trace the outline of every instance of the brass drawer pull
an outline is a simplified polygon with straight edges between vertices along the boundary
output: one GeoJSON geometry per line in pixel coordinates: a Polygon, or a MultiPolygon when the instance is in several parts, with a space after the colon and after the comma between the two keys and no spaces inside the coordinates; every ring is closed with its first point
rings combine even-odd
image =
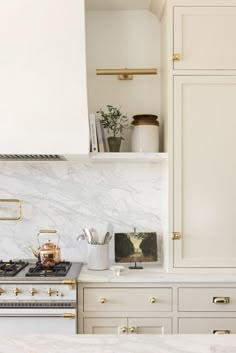
{"type": "Polygon", "coordinates": [[[102,304],[106,303],[107,299],[106,301],[106,298],[100,298],[100,303],[102,304]]]}
{"type": "Polygon", "coordinates": [[[153,297],[152,297],[150,298],[149,299],[149,300],[152,304],[157,302],[157,298],[153,297]]]}
{"type": "Polygon", "coordinates": [[[230,297],[213,297],[213,303],[218,304],[218,303],[221,304],[228,304],[230,301],[230,297]]]}
{"type": "Polygon", "coordinates": [[[230,334],[230,330],[213,330],[213,334],[230,334]]]}

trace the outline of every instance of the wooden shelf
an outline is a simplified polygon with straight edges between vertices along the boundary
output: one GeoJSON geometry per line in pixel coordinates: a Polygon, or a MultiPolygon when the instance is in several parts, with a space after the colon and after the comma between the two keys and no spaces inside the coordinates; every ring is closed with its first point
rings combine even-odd
{"type": "Polygon", "coordinates": [[[169,154],[165,153],[141,153],[127,152],[111,153],[107,152],[105,153],[90,153],[89,161],[91,162],[104,163],[108,162],[117,163],[160,163],[167,159],[169,154]]]}

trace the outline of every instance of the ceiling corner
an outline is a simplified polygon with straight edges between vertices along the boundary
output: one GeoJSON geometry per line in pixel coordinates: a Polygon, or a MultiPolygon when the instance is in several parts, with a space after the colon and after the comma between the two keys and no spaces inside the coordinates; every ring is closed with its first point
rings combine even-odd
{"type": "Polygon", "coordinates": [[[167,0],[151,0],[150,3],[150,11],[155,14],[158,18],[160,20],[162,16],[165,5],[167,0]]]}

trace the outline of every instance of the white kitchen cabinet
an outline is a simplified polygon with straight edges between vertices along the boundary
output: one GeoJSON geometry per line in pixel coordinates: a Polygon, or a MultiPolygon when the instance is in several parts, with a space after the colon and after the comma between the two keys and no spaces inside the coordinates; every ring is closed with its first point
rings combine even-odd
{"type": "Polygon", "coordinates": [[[193,318],[180,318],[179,321],[179,333],[182,334],[235,334],[236,332],[236,317],[232,318],[215,317],[213,318],[200,317],[196,318],[197,317],[193,318]]]}
{"type": "Polygon", "coordinates": [[[235,44],[236,22],[236,6],[224,6],[224,1],[221,6],[214,6],[214,0],[212,3],[213,6],[199,6],[199,2],[196,0],[193,6],[174,6],[174,48],[173,53],[180,54],[180,60],[174,61],[174,69],[181,69],[185,70],[190,69],[206,69],[210,70],[215,69],[229,70],[236,69],[236,51],[235,44]]]}
{"type": "Polygon", "coordinates": [[[207,281],[204,274],[193,277],[193,281],[189,282],[185,280],[183,275],[175,274],[176,278],[172,277],[171,281],[168,280],[168,274],[165,275],[167,279],[165,283],[158,282],[148,283],[138,281],[130,283],[120,282],[110,282],[111,278],[106,282],[78,282],[78,333],[83,334],[187,334],[201,333],[202,334],[219,334],[236,333],[236,289],[232,275],[230,283],[222,274],[220,281],[218,276],[212,274],[211,280],[207,281]],[[167,300],[170,304],[170,311],[158,311],[158,300],[151,304],[153,307],[153,311],[148,311],[140,298],[143,297],[142,293],[149,293],[150,289],[154,292],[165,295],[167,300]],[[171,297],[169,297],[167,289],[171,291],[171,297]],[[178,277],[180,281],[178,284],[178,277]]]}
{"type": "Polygon", "coordinates": [[[233,210],[236,198],[235,176],[236,178],[235,135],[236,122],[235,118],[236,82],[236,51],[233,44],[236,30],[236,1],[227,1],[215,0],[198,1],[174,0],[168,2],[162,19],[163,51],[163,100],[162,115],[168,120],[169,178],[169,201],[170,259],[169,264],[170,268],[179,272],[184,270],[188,272],[201,271],[231,271],[236,265],[234,250],[236,244],[234,233],[236,222],[233,210]],[[171,232],[173,237],[171,241],[171,232]]]}
{"type": "Polygon", "coordinates": [[[78,325],[79,333],[92,334],[164,334],[172,334],[172,288],[168,286],[161,286],[149,285],[145,286],[136,284],[134,285],[117,285],[101,283],[93,284],[79,283],[78,290],[79,316],[78,325]]]}
{"type": "Polygon", "coordinates": [[[84,319],[84,334],[165,334],[172,334],[172,318],[141,318],[87,318],[84,319]]]}
{"type": "Polygon", "coordinates": [[[68,0],[13,0],[0,2],[0,46],[1,50],[0,61],[0,154],[85,154],[89,152],[89,137],[87,103],[85,47],[85,28],[84,1],[68,0]]]}
{"type": "Polygon", "coordinates": [[[174,218],[174,230],[182,233],[182,238],[174,241],[174,267],[215,267],[228,268],[236,266],[235,250],[236,242],[234,231],[236,227],[236,220],[234,212],[234,208],[236,201],[236,157],[235,153],[236,147],[235,133],[236,129],[236,108],[235,104],[236,98],[236,76],[179,76],[174,78],[174,88],[175,96],[174,103],[174,218]]]}

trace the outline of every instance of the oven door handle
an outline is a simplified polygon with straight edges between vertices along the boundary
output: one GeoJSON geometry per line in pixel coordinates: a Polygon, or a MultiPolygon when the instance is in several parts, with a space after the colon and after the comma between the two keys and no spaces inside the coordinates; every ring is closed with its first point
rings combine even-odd
{"type": "Polygon", "coordinates": [[[48,318],[68,318],[72,319],[76,318],[76,314],[72,313],[54,314],[38,314],[32,313],[34,314],[27,313],[23,314],[19,313],[20,314],[15,314],[5,313],[7,314],[2,313],[1,312],[0,317],[30,317],[43,318],[47,317],[48,318]]]}

